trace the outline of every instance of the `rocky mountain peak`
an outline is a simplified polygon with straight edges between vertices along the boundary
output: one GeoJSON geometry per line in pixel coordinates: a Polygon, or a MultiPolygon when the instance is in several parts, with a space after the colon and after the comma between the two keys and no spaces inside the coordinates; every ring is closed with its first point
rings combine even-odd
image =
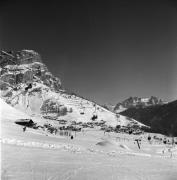
{"type": "Polygon", "coordinates": [[[1,67],[3,67],[7,65],[15,65],[28,64],[36,62],[42,62],[41,56],[36,52],[32,50],[28,50],[14,51],[9,51],[7,52],[2,50],[1,52],[0,50],[0,59],[1,67]]]}
{"type": "Polygon", "coordinates": [[[114,109],[115,112],[127,109],[133,107],[144,107],[157,105],[161,105],[165,103],[163,100],[154,96],[152,96],[148,98],[132,97],[130,97],[127,99],[117,104],[116,105],[114,109]]]}
{"type": "Polygon", "coordinates": [[[23,50],[19,51],[10,51],[8,52],[4,51],[0,51],[0,75],[1,73],[0,82],[0,88],[4,90],[10,88],[8,87],[12,87],[16,88],[21,84],[27,84],[37,82],[39,82],[49,87],[55,91],[57,91],[61,89],[61,84],[60,79],[52,75],[52,74],[42,62],[41,55],[36,52],[32,50],[23,50]]]}

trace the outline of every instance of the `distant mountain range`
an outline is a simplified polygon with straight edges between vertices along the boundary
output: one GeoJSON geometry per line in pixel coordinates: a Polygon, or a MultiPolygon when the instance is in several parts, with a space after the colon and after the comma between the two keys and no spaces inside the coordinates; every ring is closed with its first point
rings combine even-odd
{"type": "Polygon", "coordinates": [[[153,106],[141,107],[131,107],[124,111],[119,113],[122,115],[129,116],[127,117],[133,118],[142,123],[151,127],[151,131],[154,132],[160,133],[173,136],[177,136],[177,100],[166,104],[157,104],[153,106]]]}
{"type": "Polygon", "coordinates": [[[148,98],[132,97],[130,97],[127,99],[115,105],[114,109],[112,110],[116,113],[118,113],[127,109],[134,107],[138,108],[143,107],[141,108],[145,107],[159,105],[165,104],[167,102],[165,102],[161,99],[158,98],[154,96],[152,96],[148,98]]]}
{"type": "Polygon", "coordinates": [[[23,50],[19,51],[12,51],[8,52],[4,51],[0,51],[0,86],[1,98],[12,106],[28,114],[28,115],[39,116],[43,118],[51,119],[56,121],[59,120],[66,120],[67,122],[74,121],[79,122],[100,121],[105,121],[107,126],[112,126],[114,127],[118,125],[125,126],[129,125],[138,124],[142,126],[143,124],[137,122],[130,118],[128,118],[122,115],[118,115],[92,101],[80,96],[73,93],[70,93],[63,89],[60,79],[56,77],[50,72],[46,66],[42,61],[41,56],[36,52],[32,50],[23,50]]]}

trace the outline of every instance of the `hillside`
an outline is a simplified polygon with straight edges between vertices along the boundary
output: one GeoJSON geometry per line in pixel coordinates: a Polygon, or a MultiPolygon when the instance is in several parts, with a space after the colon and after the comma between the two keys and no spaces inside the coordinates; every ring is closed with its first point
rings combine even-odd
{"type": "MultiPolygon", "coordinates": [[[[154,141],[153,144],[149,143],[147,139],[148,134],[140,135],[132,135],[112,132],[104,134],[103,132],[96,129],[86,129],[82,132],[72,133],[75,139],[72,139],[67,136],[63,135],[63,132],[59,130],[56,134],[52,134],[47,130],[27,128],[25,132],[23,130],[23,126],[19,126],[13,122],[20,117],[29,118],[28,116],[1,100],[0,101],[0,105],[2,106],[1,129],[1,154],[2,170],[1,179],[23,179],[27,180],[36,179],[40,180],[49,179],[69,179],[73,180],[92,179],[97,179],[106,180],[110,179],[117,180],[117,176],[121,179],[130,179],[134,180],[141,179],[162,180],[171,179],[175,179],[176,175],[177,150],[176,146],[172,148],[173,154],[173,158],[170,158],[169,146],[164,145],[161,141],[154,141]],[[141,143],[141,148],[140,150],[135,142],[136,138],[142,138],[141,143]]],[[[162,135],[152,134],[152,136],[156,135],[159,139],[164,137],[162,135]]]]}
{"type": "Polygon", "coordinates": [[[112,126],[114,127],[118,125],[125,126],[137,123],[141,126],[143,125],[135,121],[134,120],[121,115],[118,115],[95,103],[79,96],[71,93],[69,93],[62,89],[62,85],[60,79],[56,77],[48,70],[46,66],[42,61],[41,56],[33,50],[24,50],[15,52],[10,52],[0,51],[0,66],[1,64],[0,73],[1,73],[0,82],[1,98],[3,99],[12,106],[16,108],[31,116],[36,117],[34,116],[40,117],[44,119],[52,120],[56,121],[63,120],[70,122],[74,121],[78,123],[95,122],[104,122],[108,126],[112,126]]]}
{"type": "Polygon", "coordinates": [[[143,108],[139,108],[133,107],[126,110],[120,113],[121,114],[137,120],[149,126],[151,126],[151,130],[154,132],[162,133],[163,134],[177,136],[177,100],[167,104],[154,106],[147,107],[143,108]]]}

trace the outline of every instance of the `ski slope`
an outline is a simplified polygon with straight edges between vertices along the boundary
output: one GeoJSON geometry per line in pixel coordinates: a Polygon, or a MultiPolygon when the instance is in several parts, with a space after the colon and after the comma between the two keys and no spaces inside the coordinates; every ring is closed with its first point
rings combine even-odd
{"type": "Polygon", "coordinates": [[[20,118],[28,118],[29,116],[0,100],[1,108],[1,149],[2,163],[1,178],[4,179],[28,180],[35,179],[43,180],[45,179],[64,180],[68,179],[73,180],[92,179],[105,180],[130,179],[135,180],[139,179],[144,180],[150,179],[151,180],[175,180],[177,173],[177,153],[175,154],[176,148],[173,148],[174,154],[171,158],[167,147],[162,144],[154,143],[150,144],[146,141],[147,136],[146,134],[141,137],[142,139],[141,149],[138,149],[137,144],[134,143],[134,139],[140,137],[133,135],[110,133],[105,134],[101,131],[94,129],[86,129],[84,133],[83,132],[77,133],[73,140],[67,137],[51,135],[43,132],[42,131],[28,128],[24,133],[21,126],[14,123],[14,121],[20,118]],[[165,148],[165,154],[161,153],[165,148]]]}
{"type": "MultiPolygon", "coordinates": [[[[50,100],[54,102],[56,102],[62,105],[67,108],[68,112],[69,111],[71,108],[72,112],[69,112],[65,115],[60,117],[59,116],[56,118],[60,119],[64,119],[68,121],[73,121],[85,123],[86,122],[92,121],[91,119],[95,114],[97,117],[96,122],[102,121],[106,121],[107,126],[111,126],[114,127],[118,125],[125,126],[133,122],[136,122],[139,126],[143,126],[143,124],[138,122],[133,119],[131,119],[121,115],[117,115],[114,113],[93,102],[75,95],[68,94],[65,92],[57,92],[57,93],[52,91],[46,86],[40,83],[33,83],[33,87],[27,92],[22,89],[24,88],[22,88],[18,91],[14,91],[13,94],[12,98],[7,99],[9,100],[14,107],[30,115],[33,114],[42,116],[41,108],[43,105],[45,101],[50,100]]],[[[54,113],[50,116],[52,116],[56,117],[58,113],[54,113]]]]}
{"type": "Polygon", "coordinates": [[[14,108],[8,104],[3,100],[0,98],[0,106],[1,114],[0,112],[1,117],[0,118],[3,119],[1,118],[14,121],[17,119],[24,118],[30,118],[30,116],[21,111],[18,110],[14,108]]]}

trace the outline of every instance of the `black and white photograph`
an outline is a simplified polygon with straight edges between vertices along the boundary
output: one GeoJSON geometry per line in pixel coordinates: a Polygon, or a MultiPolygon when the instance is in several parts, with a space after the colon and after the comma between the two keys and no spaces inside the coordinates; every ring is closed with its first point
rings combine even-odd
{"type": "Polygon", "coordinates": [[[55,0],[1,0],[0,5],[0,142],[0,164],[1,180],[177,180],[177,0],[55,0]]]}

